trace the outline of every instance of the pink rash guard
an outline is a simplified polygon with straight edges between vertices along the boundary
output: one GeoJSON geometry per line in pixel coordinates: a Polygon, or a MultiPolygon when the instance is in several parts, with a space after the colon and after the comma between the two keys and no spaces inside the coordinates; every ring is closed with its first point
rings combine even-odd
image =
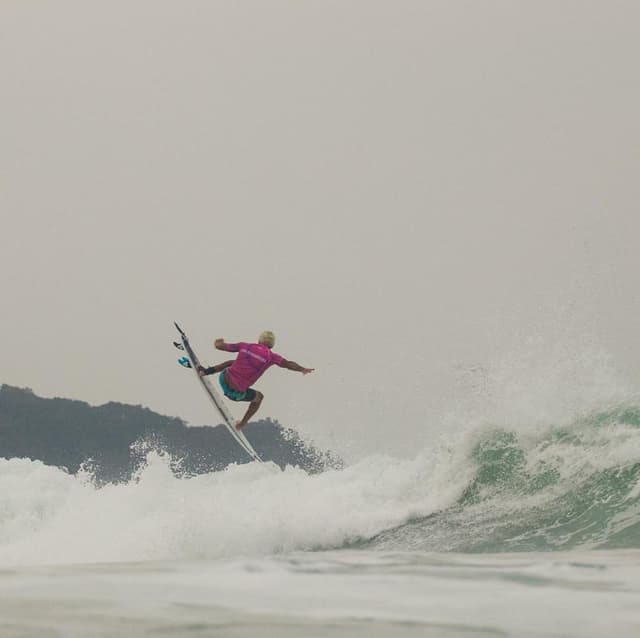
{"type": "Polygon", "coordinates": [[[239,343],[226,343],[223,350],[239,353],[233,364],[226,371],[226,378],[233,389],[242,392],[246,390],[257,381],[260,377],[270,366],[275,365],[281,366],[284,360],[282,356],[270,350],[265,344],[239,342],[239,343]]]}

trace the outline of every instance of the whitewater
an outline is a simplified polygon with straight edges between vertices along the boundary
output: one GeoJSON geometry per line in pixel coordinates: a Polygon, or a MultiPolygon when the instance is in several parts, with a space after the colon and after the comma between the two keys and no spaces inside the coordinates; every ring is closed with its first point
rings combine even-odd
{"type": "Polygon", "coordinates": [[[233,464],[223,471],[193,476],[180,475],[179,461],[158,450],[148,452],[146,463],[129,483],[97,485],[88,469],[75,475],[30,459],[0,459],[0,636],[143,636],[157,633],[168,636],[249,636],[258,630],[268,635],[531,636],[638,636],[640,631],[640,406],[627,402],[580,414],[562,425],[516,428],[487,424],[443,436],[410,460],[378,455],[316,474],[268,463],[233,464]]]}

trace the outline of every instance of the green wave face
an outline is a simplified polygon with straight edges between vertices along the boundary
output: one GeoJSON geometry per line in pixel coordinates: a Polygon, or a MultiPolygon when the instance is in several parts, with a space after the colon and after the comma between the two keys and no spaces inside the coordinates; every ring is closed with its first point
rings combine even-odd
{"type": "Polygon", "coordinates": [[[475,434],[467,461],[476,467],[474,478],[455,505],[446,510],[380,535],[370,543],[374,546],[440,551],[483,552],[567,550],[580,547],[589,549],[640,548],[640,408],[625,406],[582,417],[569,427],[552,427],[535,434],[494,429],[475,434]]]}

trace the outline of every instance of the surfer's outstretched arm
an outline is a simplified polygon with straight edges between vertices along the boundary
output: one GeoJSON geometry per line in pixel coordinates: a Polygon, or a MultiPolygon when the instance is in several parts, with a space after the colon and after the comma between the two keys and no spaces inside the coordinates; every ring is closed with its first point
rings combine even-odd
{"type": "Polygon", "coordinates": [[[305,375],[311,373],[316,369],[310,368],[306,368],[293,361],[289,361],[284,358],[280,366],[290,370],[300,372],[305,375]]]}
{"type": "Polygon", "coordinates": [[[205,376],[217,373],[227,368],[233,364],[234,360],[230,360],[207,368],[200,366],[198,368],[198,372],[201,376],[205,376]]]}

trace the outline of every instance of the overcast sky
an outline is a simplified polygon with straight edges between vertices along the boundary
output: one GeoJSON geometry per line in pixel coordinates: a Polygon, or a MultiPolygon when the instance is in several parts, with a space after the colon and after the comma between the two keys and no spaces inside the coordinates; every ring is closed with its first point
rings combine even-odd
{"type": "Polygon", "coordinates": [[[4,0],[0,6],[0,274],[3,294],[0,380],[48,396],[72,397],[97,404],[112,400],[138,404],[200,424],[218,422],[193,378],[175,363],[173,320],[182,324],[206,363],[219,361],[212,339],[253,340],[264,328],[276,331],[278,352],[318,371],[309,377],[271,370],[258,385],[268,395],[260,412],[346,450],[349,444],[401,453],[415,450],[437,429],[442,406],[460,400],[465,370],[491,367],[496,359],[516,361],[534,336],[538,375],[560,350],[579,359],[583,349],[606,352],[627,383],[640,387],[639,293],[640,99],[640,3],[633,1],[296,1],[4,0]]]}

